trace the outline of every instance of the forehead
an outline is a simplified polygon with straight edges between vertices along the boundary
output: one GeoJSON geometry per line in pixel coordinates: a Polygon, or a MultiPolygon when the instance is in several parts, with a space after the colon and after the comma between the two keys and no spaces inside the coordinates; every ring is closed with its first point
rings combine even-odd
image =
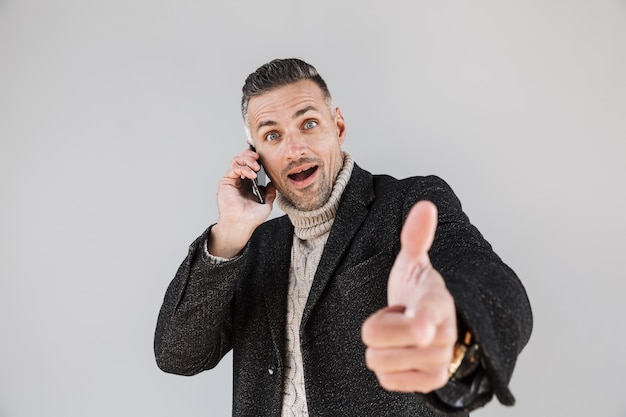
{"type": "Polygon", "coordinates": [[[248,114],[251,126],[254,127],[258,122],[268,118],[272,118],[287,115],[307,106],[312,106],[320,111],[327,106],[324,94],[320,87],[313,81],[305,79],[300,81],[273,89],[257,96],[251,98],[248,105],[248,114]]]}

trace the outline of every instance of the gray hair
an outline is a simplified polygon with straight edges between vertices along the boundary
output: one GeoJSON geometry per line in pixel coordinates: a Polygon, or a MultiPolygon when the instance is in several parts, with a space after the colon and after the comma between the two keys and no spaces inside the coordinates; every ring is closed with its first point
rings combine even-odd
{"type": "Polygon", "coordinates": [[[312,80],[319,86],[323,93],[329,107],[332,107],[332,98],[328,88],[325,82],[313,66],[297,58],[290,58],[288,59],[276,59],[259,67],[257,70],[248,76],[242,88],[241,110],[245,125],[248,141],[252,140],[249,132],[248,105],[251,98],[262,94],[274,89],[294,83],[306,79],[312,80]]]}

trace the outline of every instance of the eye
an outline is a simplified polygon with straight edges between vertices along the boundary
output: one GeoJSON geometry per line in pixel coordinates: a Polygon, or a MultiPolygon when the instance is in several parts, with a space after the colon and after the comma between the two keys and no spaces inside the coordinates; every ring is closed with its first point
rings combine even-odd
{"type": "Polygon", "coordinates": [[[271,132],[265,135],[265,140],[268,141],[274,141],[279,138],[279,137],[278,133],[274,132],[271,132]]]}
{"type": "Polygon", "coordinates": [[[317,126],[318,124],[318,122],[314,120],[310,120],[304,123],[303,127],[306,130],[311,129],[317,126]]]}

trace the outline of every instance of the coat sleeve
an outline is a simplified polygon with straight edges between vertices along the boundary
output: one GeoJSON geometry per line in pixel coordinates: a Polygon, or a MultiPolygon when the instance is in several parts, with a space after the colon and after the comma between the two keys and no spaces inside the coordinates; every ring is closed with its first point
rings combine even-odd
{"type": "Polygon", "coordinates": [[[157,364],[163,371],[183,375],[193,375],[216,366],[224,355],[231,349],[232,306],[236,283],[236,278],[240,273],[243,263],[243,255],[222,263],[211,262],[205,249],[210,227],[190,245],[187,257],[182,263],[167,290],[159,313],[154,340],[154,351],[157,364]]]}
{"type": "Polygon", "coordinates": [[[456,412],[464,413],[483,405],[495,395],[502,404],[512,405],[515,400],[508,386],[519,354],[529,340],[533,322],[531,308],[525,289],[513,270],[504,263],[477,229],[471,224],[455,194],[444,181],[436,177],[428,177],[430,181],[425,193],[425,198],[435,203],[439,213],[439,222],[434,241],[429,253],[432,264],[439,271],[455,301],[460,331],[470,331],[479,348],[480,367],[463,381],[451,381],[442,389],[425,396],[428,402],[440,411],[452,414],[456,412]]]}

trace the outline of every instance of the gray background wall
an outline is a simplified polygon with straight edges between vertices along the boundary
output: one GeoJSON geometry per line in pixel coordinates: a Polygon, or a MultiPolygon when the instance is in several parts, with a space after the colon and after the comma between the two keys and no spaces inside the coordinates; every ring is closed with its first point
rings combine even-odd
{"type": "Polygon", "coordinates": [[[474,416],[626,416],[623,279],[626,196],[626,2],[622,0],[551,0],[315,1],[284,0],[212,2],[144,0],[78,1],[0,0],[0,416],[217,416],[230,414],[230,355],[213,371],[190,378],[162,374],[152,360],[152,335],[162,296],[191,241],[216,218],[216,184],[232,157],[245,146],[238,106],[244,76],[273,57],[299,56],[315,64],[327,80],[348,123],[346,148],[365,169],[397,175],[437,174],[452,184],[470,217],[524,281],[533,305],[536,323],[531,342],[521,356],[511,385],[519,403],[511,409],[492,403],[474,416]]]}

